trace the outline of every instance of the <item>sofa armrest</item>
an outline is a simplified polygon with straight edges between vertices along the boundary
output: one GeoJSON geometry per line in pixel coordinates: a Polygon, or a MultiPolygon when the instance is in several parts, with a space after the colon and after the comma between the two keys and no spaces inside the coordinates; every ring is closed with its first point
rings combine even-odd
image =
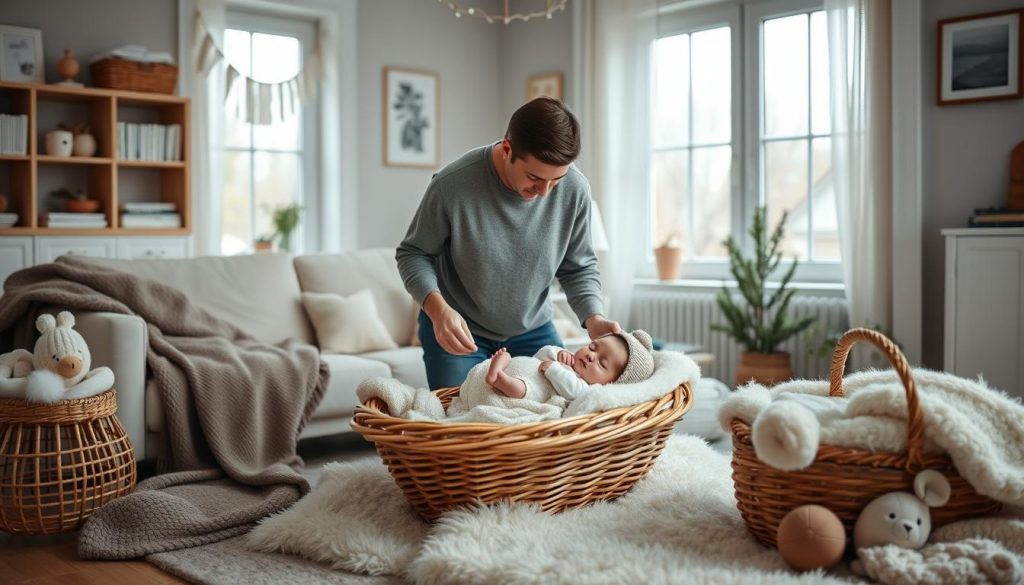
{"type": "Polygon", "coordinates": [[[144,320],[136,316],[105,312],[86,312],[76,315],[75,329],[84,337],[92,357],[92,368],[107,366],[114,372],[117,392],[118,417],[133,446],[137,459],[143,459],[145,447],[145,385],[147,369],[148,330],[144,320]]]}

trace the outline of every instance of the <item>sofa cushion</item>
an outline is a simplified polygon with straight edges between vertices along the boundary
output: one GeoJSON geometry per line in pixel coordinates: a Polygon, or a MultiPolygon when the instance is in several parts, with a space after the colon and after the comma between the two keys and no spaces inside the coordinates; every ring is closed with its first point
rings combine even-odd
{"type": "Polygon", "coordinates": [[[359,383],[365,378],[375,376],[391,376],[390,368],[386,363],[357,356],[341,354],[322,354],[321,359],[328,364],[330,371],[330,380],[325,396],[312,416],[313,420],[342,416],[349,416],[359,403],[355,390],[359,383]]]}
{"type": "Polygon", "coordinates": [[[421,347],[403,347],[395,349],[362,353],[359,357],[383,362],[387,364],[391,371],[391,376],[415,388],[428,388],[428,384],[423,359],[423,352],[421,347]]]}
{"type": "Polygon", "coordinates": [[[363,289],[370,289],[379,313],[392,338],[398,345],[406,346],[411,338],[414,324],[419,308],[405,289],[398,271],[393,248],[379,248],[330,254],[315,254],[299,256],[294,259],[295,270],[301,290],[306,292],[331,293],[348,296],[363,289]]]}
{"type": "Polygon", "coordinates": [[[149,259],[129,260],[81,257],[92,263],[168,284],[184,292],[195,305],[249,333],[261,341],[276,344],[291,336],[309,343],[316,343],[301,303],[299,286],[289,254],[255,254],[251,255],[181,259],[149,259]]]}
{"type": "Polygon", "coordinates": [[[364,289],[348,297],[330,293],[301,292],[301,298],[309,319],[315,330],[318,344],[322,352],[357,354],[370,351],[393,349],[398,347],[381,320],[370,289],[364,289]]]}

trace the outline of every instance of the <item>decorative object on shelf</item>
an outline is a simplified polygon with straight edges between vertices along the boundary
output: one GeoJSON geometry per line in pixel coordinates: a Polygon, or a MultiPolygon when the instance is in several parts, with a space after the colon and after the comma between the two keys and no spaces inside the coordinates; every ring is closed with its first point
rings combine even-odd
{"type": "Polygon", "coordinates": [[[510,3],[515,5],[516,1],[505,0],[503,6],[503,12],[489,12],[475,4],[481,4],[480,2],[449,0],[437,0],[442,4],[447,6],[454,14],[456,18],[460,18],[463,14],[484,19],[487,23],[501,22],[507,25],[513,21],[519,20],[524,22],[537,18],[544,17],[551,20],[555,11],[564,11],[568,0],[545,0],[543,10],[537,9],[540,2],[536,1],[517,0],[519,4],[528,5],[525,12],[511,12],[510,3]]]}
{"type": "Polygon", "coordinates": [[[562,72],[550,72],[529,77],[527,83],[527,102],[539,97],[550,97],[559,100],[564,100],[563,89],[563,81],[564,77],[562,72]]]}
{"type": "Polygon", "coordinates": [[[0,213],[2,213],[6,211],[8,206],[8,199],[6,195],[0,194],[0,213]]]}
{"type": "Polygon", "coordinates": [[[57,198],[66,200],[64,205],[66,212],[79,213],[92,213],[97,212],[100,208],[100,201],[95,199],[91,199],[80,188],[74,192],[66,188],[61,188],[51,192],[51,196],[57,198]]]}
{"type": "Polygon", "coordinates": [[[1011,152],[1010,169],[1010,174],[1007,205],[1008,209],[1021,212],[1024,212],[1024,142],[1020,142],[1011,152]]]}
{"type": "Polygon", "coordinates": [[[302,208],[298,203],[293,203],[275,209],[272,214],[272,221],[275,231],[275,235],[278,239],[279,248],[284,251],[289,252],[292,250],[292,235],[300,220],[302,208]]]}
{"type": "Polygon", "coordinates": [[[437,73],[419,70],[390,67],[384,67],[384,106],[384,165],[435,169],[439,163],[439,79],[437,73]]]}
{"type": "Polygon", "coordinates": [[[145,47],[134,45],[121,47],[95,56],[90,59],[90,70],[96,87],[133,91],[173,94],[177,83],[178,69],[169,53],[150,53],[145,47]]]}
{"type": "Polygon", "coordinates": [[[667,238],[665,242],[654,250],[656,263],[659,279],[665,281],[676,280],[681,277],[681,271],[682,249],[679,243],[680,238],[674,234],[667,238]]]}
{"type": "Polygon", "coordinates": [[[45,69],[41,30],[7,25],[0,25],[0,80],[41,84],[45,82],[45,69]]]}
{"type": "Polygon", "coordinates": [[[730,236],[724,242],[729,254],[730,270],[744,302],[738,305],[724,285],[716,297],[716,301],[729,324],[712,324],[711,328],[726,334],[744,347],[737,370],[735,382],[738,387],[752,379],[768,386],[792,378],[790,353],[778,351],[778,346],[787,339],[810,327],[816,319],[813,315],[790,321],[787,315],[789,304],[796,290],[786,288],[799,264],[795,258],[774,292],[767,291],[767,281],[783,258],[778,248],[783,236],[783,227],[789,214],[785,212],[769,238],[766,226],[766,208],[762,206],[755,210],[749,233],[754,244],[754,257],[744,258],[736,241],[730,236]]]}
{"type": "Polygon", "coordinates": [[[86,124],[66,125],[62,123],[57,126],[62,130],[70,131],[73,136],[73,141],[72,154],[75,156],[90,157],[94,155],[97,147],[95,138],[91,133],[90,127],[86,124]]]}
{"type": "Polygon", "coordinates": [[[75,76],[79,73],[80,69],[79,62],[75,58],[71,49],[64,49],[63,57],[57,63],[56,68],[58,73],[64,80],[56,84],[68,87],[83,87],[83,84],[74,80],[75,76]]]}
{"type": "Polygon", "coordinates": [[[962,104],[982,101],[1019,98],[1024,95],[1024,60],[1022,56],[1022,17],[1024,10],[1017,9],[939,20],[938,25],[938,59],[939,67],[937,100],[939,105],[962,104]]]}
{"type": "Polygon", "coordinates": [[[54,130],[47,133],[45,137],[46,147],[47,154],[53,156],[70,157],[73,151],[74,137],[73,132],[66,130],[54,130]]]}

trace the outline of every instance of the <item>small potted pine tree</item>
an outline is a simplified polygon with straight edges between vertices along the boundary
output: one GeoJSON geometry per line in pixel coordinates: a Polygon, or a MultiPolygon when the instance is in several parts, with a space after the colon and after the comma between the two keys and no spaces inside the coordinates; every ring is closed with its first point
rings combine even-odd
{"type": "Polygon", "coordinates": [[[796,290],[787,288],[797,266],[796,258],[782,277],[776,290],[768,291],[767,280],[778,267],[783,256],[779,249],[786,217],[786,212],[769,238],[766,227],[766,210],[763,206],[756,209],[749,232],[754,244],[753,258],[745,258],[735,240],[731,236],[723,242],[729,253],[730,271],[737,283],[739,301],[723,286],[715,299],[726,319],[726,324],[712,324],[712,329],[726,334],[744,347],[737,369],[735,382],[737,386],[753,380],[769,386],[792,377],[790,354],[777,349],[781,343],[811,326],[816,317],[810,316],[795,320],[788,318],[788,307],[796,290]]]}

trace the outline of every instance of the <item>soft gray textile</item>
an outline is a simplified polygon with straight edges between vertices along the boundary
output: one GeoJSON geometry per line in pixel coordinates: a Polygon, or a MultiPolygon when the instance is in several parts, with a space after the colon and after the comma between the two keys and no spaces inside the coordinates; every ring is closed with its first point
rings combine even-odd
{"type": "MultiPolygon", "coordinates": [[[[165,415],[165,433],[168,438],[170,468],[176,471],[219,470],[237,483],[255,487],[289,486],[293,496],[284,505],[310,489],[306,480],[294,469],[302,463],[295,450],[299,434],[324,394],[329,370],[320,360],[316,347],[290,339],[275,347],[260,343],[239,329],[193,306],[186,296],[172,287],[70,258],[60,258],[55,262],[22,270],[8,277],[0,304],[0,329],[8,346],[28,346],[34,338],[32,327],[36,314],[43,310],[102,311],[137,315],[147,322],[149,342],[146,361],[157,383],[165,415]]],[[[102,548],[103,543],[112,542],[100,527],[137,534],[138,538],[159,546],[160,537],[180,541],[183,533],[172,522],[196,518],[191,496],[206,497],[202,490],[175,495],[178,515],[123,516],[120,520],[104,518],[108,507],[116,514],[119,508],[106,506],[93,516],[97,529],[83,528],[83,550],[97,558],[130,558],[148,552],[137,548],[102,548]]],[[[248,524],[266,512],[267,501],[219,518],[235,518],[239,524],[248,524]]],[[[209,539],[224,532],[225,524],[192,525],[190,535],[205,530],[209,539]]],[[[138,506],[155,496],[144,491],[127,496],[119,506],[138,506]]],[[[170,485],[195,481],[195,476],[187,475],[166,480],[170,485]]]]}

